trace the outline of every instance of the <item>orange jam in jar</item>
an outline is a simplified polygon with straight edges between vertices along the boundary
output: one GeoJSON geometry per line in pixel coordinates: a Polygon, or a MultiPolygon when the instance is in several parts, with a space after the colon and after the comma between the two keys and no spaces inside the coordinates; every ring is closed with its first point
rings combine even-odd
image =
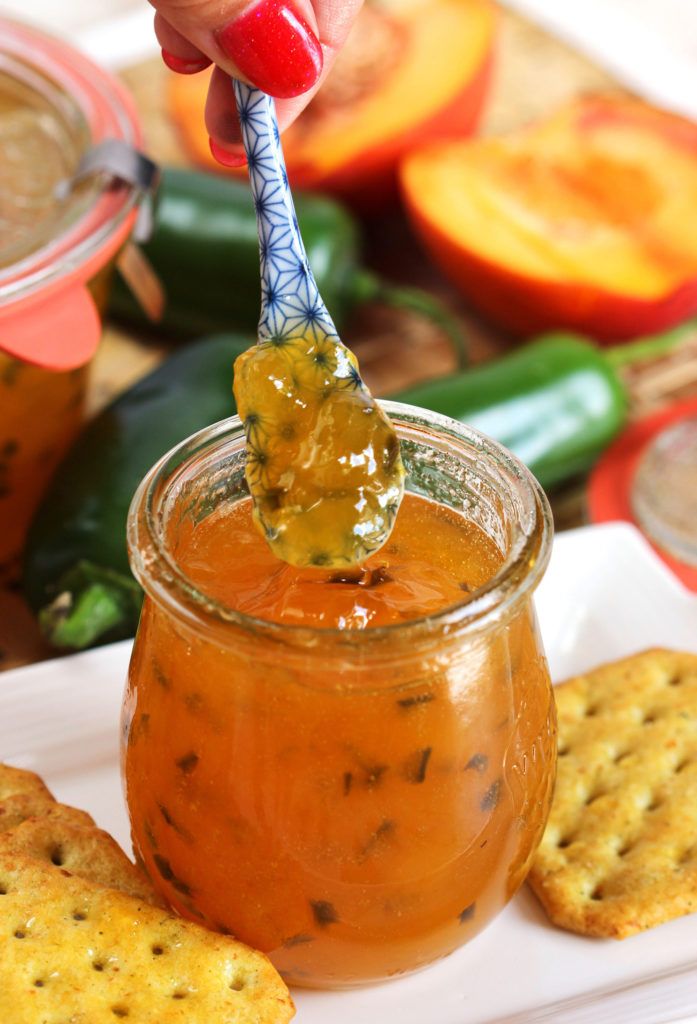
{"type": "Polygon", "coordinates": [[[404,973],[434,961],[473,937],[508,902],[523,880],[545,825],[555,773],[555,720],[549,676],[531,598],[548,558],[551,529],[547,500],[528,472],[499,446],[449,419],[387,402],[406,468],[406,493],[388,543],[357,568],[303,569],[276,560],[255,526],[244,478],[245,436],[239,419],[216,425],[187,441],[153,468],[134,498],[128,530],[132,564],[146,592],[123,711],[123,770],[135,849],[160,892],[181,913],[236,936],[268,953],[290,983],[347,987],[404,973]]]}
{"type": "Polygon", "coordinates": [[[121,84],[70,46],[33,28],[0,16],[0,357],[0,582],[16,574],[25,534],[37,504],[56,467],[81,426],[89,360],[97,346],[115,258],[133,228],[137,190],[103,175],[90,175],[73,188],[66,187],[86,153],[108,139],[137,147],[141,137],[134,110],[121,84]]]}
{"type": "Polygon", "coordinates": [[[47,484],[82,424],[87,375],[85,366],[65,373],[54,373],[5,356],[0,351],[0,580],[13,577],[29,523],[47,484]]]}

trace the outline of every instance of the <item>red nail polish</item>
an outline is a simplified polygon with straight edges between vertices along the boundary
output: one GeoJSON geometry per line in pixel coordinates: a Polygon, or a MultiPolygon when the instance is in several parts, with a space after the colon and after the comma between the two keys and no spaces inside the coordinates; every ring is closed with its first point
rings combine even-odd
{"type": "Polygon", "coordinates": [[[209,142],[210,150],[213,156],[221,165],[231,168],[238,168],[243,167],[246,163],[246,157],[242,154],[238,154],[224,148],[214,141],[213,139],[209,138],[209,142]]]}
{"type": "Polygon", "coordinates": [[[217,40],[222,50],[236,65],[241,73],[260,89],[277,98],[287,98],[302,94],[316,84],[322,71],[323,55],[319,41],[306,21],[284,0],[261,0],[217,33],[217,40]]]}
{"type": "Polygon", "coordinates": [[[197,73],[206,69],[212,62],[207,58],[203,58],[191,60],[187,60],[180,58],[166,50],[162,49],[162,58],[167,67],[176,73],[188,75],[197,73]]]}

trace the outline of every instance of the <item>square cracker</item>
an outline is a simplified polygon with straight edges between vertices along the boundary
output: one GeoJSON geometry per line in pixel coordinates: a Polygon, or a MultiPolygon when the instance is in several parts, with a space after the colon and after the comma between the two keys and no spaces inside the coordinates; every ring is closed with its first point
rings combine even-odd
{"type": "Polygon", "coordinates": [[[0,835],[16,828],[29,819],[42,818],[53,820],[65,820],[77,825],[88,826],[94,826],[94,821],[88,813],[59,803],[51,796],[47,797],[38,793],[17,793],[0,800],[0,835]]]}
{"type": "Polygon", "coordinates": [[[41,778],[33,772],[0,763],[0,834],[16,827],[31,817],[48,817],[69,820],[76,824],[94,825],[92,818],[85,812],[59,804],[41,778]]]}
{"type": "Polygon", "coordinates": [[[266,957],[228,937],[219,935],[119,892],[99,887],[24,856],[0,854],[0,1020],[5,1024],[25,1024],[42,1021],[70,1021],[74,1024],[112,1024],[123,1019],[145,1024],[287,1024],[295,1010],[286,987],[266,957]]]}
{"type": "Polygon", "coordinates": [[[557,783],[549,822],[528,880],[553,923],[580,934],[621,939],[697,909],[697,655],[654,649],[595,669],[555,688],[559,728],[559,754],[557,783]]]}
{"type": "Polygon", "coordinates": [[[12,796],[23,794],[32,794],[50,800],[54,799],[48,788],[38,774],[27,770],[0,763],[0,801],[12,796]]]}
{"type": "Polygon", "coordinates": [[[30,818],[15,828],[0,834],[0,856],[21,854],[76,875],[98,885],[116,889],[153,904],[163,906],[162,902],[142,873],[130,860],[112,837],[92,824],[76,824],[68,818],[48,815],[44,817],[30,818]]]}
{"type": "Polygon", "coordinates": [[[111,837],[97,827],[88,813],[57,802],[41,778],[33,773],[0,763],[0,853],[22,854],[59,867],[97,884],[118,889],[136,897],[161,906],[162,902],[145,876],[131,861],[111,837]]]}

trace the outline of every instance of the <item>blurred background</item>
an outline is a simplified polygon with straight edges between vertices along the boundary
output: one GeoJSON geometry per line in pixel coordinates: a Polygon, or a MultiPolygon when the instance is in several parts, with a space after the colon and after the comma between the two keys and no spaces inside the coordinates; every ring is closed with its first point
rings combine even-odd
{"type": "MultiPolygon", "coordinates": [[[[659,488],[642,459],[660,430],[697,412],[697,17],[691,0],[422,0],[368,1],[326,86],[285,138],[286,157],[309,254],[322,291],[376,394],[402,397],[464,419],[507,443],[536,473],[551,497],[557,530],[618,517],[638,521],[683,581],[697,589],[697,561],[663,529],[675,511],[635,500],[634,478],[642,464],[645,496],[659,488]]],[[[244,172],[227,173],[211,159],[202,117],[207,75],[175,76],[162,65],[146,0],[4,0],[4,13],[54,34],[91,58],[93,71],[45,42],[0,37],[0,315],[4,315],[0,379],[0,669],[130,634],[140,601],[125,560],[124,519],[133,488],[154,459],[197,427],[231,413],[229,352],[253,340],[259,291],[255,227],[244,172]],[[165,170],[157,201],[101,171],[74,190],[75,207],[52,206],[56,185],[74,173],[85,150],[111,133],[110,116],[128,139],[165,170]],[[71,234],[87,210],[107,219],[114,241],[93,251],[74,306],[42,307],[35,280],[66,279],[82,266],[71,234]],[[13,85],[12,63],[21,49],[21,60],[62,83],[75,113],[43,87],[13,85]],[[152,237],[130,211],[134,202],[151,211],[152,237]],[[78,323],[98,330],[78,359],[78,323]],[[235,332],[235,343],[200,341],[222,331],[235,332]],[[23,287],[36,309],[28,333],[23,287]],[[67,346],[60,367],[47,337],[67,346]],[[94,118],[95,94],[105,108],[94,118]]],[[[695,440],[690,464],[660,486],[684,509],[694,496],[695,440]]]]}
{"type": "MultiPolygon", "coordinates": [[[[562,4],[549,0],[508,0],[505,6],[524,15],[598,61],[632,87],[646,91],[647,96],[688,114],[697,112],[697,16],[690,0],[566,0],[562,4]]],[[[143,0],[102,0],[97,4],[81,0],[68,0],[58,5],[49,0],[4,0],[3,9],[63,35],[110,67],[123,67],[157,51],[155,38],[150,31],[152,12],[143,0]]]]}

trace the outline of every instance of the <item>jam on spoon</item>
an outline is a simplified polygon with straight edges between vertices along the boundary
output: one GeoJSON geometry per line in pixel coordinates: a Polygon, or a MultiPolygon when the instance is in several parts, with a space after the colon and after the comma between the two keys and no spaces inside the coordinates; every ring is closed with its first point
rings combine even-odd
{"type": "Polygon", "coordinates": [[[362,381],[355,356],[343,345],[319,292],[307,260],[289,188],[272,98],[259,90],[235,80],[234,86],[257,215],[262,287],[262,305],[257,344],[238,358],[235,365],[234,394],[247,439],[246,477],[254,505],[254,517],[276,557],[299,567],[344,567],[358,564],[387,542],[404,492],[404,473],[397,436],[388,419],[362,381]]]}

